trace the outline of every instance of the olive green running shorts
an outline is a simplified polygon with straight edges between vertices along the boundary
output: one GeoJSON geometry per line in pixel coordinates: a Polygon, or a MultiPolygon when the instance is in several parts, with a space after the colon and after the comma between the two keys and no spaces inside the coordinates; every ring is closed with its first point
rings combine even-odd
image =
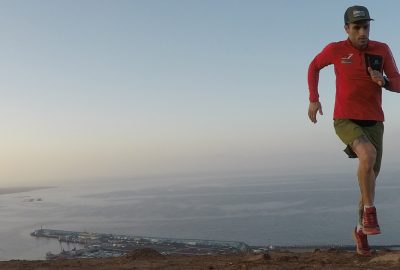
{"type": "Polygon", "coordinates": [[[352,150],[350,146],[353,141],[359,137],[365,135],[374,146],[377,152],[376,163],[375,161],[374,170],[377,174],[380,170],[382,157],[383,147],[383,140],[384,126],[383,122],[376,122],[376,124],[371,126],[361,126],[349,119],[334,119],[334,127],[337,135],[347,147],[344,151],[348,154],[349,158],[357,158],[356,154],[352,150]]]}

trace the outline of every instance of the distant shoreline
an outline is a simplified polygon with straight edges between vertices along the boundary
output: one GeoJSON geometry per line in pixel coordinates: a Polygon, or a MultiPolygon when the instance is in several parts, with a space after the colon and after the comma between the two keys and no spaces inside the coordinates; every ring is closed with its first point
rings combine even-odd
{"type": "Polygon", "coordinates": [[[45,186],[43,187],[18,187],[4,188],[0,188],[0,196],[2,195],[18,193],[33,191],[34,190],[45,189],[54,188],[50,186],[45,186]]]}

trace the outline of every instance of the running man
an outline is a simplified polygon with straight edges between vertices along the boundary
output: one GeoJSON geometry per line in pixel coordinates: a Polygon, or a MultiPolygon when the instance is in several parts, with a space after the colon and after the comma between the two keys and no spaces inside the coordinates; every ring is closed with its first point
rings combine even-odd
{"type": "Polygon", "coordinates": [[[374,204],[375,194],[375,183],[381,167],[383,134],[384,130],[384,114],[381,106],[382,88],[395,92],[400,92],[400,75],[389,47],[385,43],[369,40],[370,24],[371,19],[367,8],[362,6],[352,6],[347,9],[344,15],[344,28],[348,36],[347,40],[330,43],[310,63],[308,71],[309,102],[308,116],[313,123],[317,123],[317,113],[323,114],[318,92],[319,70],[333,63],[336,77],[336,94],[333,119],[336,133],[346,146],[345,153],[351,158],[358,158],[359,162],[357,175],[360,189],[359,216],[359,221],[352,234],[355,240],[357,253],[368,257],[372,254],[368,242],[367,235],[381,234],[377,216],[377,212],[374,204]]]}

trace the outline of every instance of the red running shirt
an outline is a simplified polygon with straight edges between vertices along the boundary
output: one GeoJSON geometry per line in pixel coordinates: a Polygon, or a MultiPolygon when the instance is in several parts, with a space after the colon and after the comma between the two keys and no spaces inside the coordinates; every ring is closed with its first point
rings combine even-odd
{"type": "Polygon", "coordinates": [[[308,82],[310,95],[309,100],[313,102],[319,101],[318,87],[319,75],[320,70],[326,66],[333,64],[336,77],[336,95],[334,111],[334,119],[345,119],[368,120],[384,121],[384,115],[382,109],[382,89],[379,85],[372,81],[368,71],[368,67],[378,70],[386,75],[389,80],[389,86],[384,87],[391,91],[400,92],[400,75],[389,47],[384,43],[369,40],[367,48],[360,50],[352,46],[350,40],[348,40],[330,43],[313,59],[309,66],[308,73],[308,82]]]}

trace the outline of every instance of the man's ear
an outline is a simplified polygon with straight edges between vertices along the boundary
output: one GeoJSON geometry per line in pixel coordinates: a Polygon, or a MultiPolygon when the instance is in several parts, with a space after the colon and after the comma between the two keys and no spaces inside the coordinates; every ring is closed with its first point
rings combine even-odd
{"type": "Polygon", "coordinates": [[[344,25],[344,30],[345,30],[347,34],[349,30],[349,25],[347,24],[344,25]]]}

